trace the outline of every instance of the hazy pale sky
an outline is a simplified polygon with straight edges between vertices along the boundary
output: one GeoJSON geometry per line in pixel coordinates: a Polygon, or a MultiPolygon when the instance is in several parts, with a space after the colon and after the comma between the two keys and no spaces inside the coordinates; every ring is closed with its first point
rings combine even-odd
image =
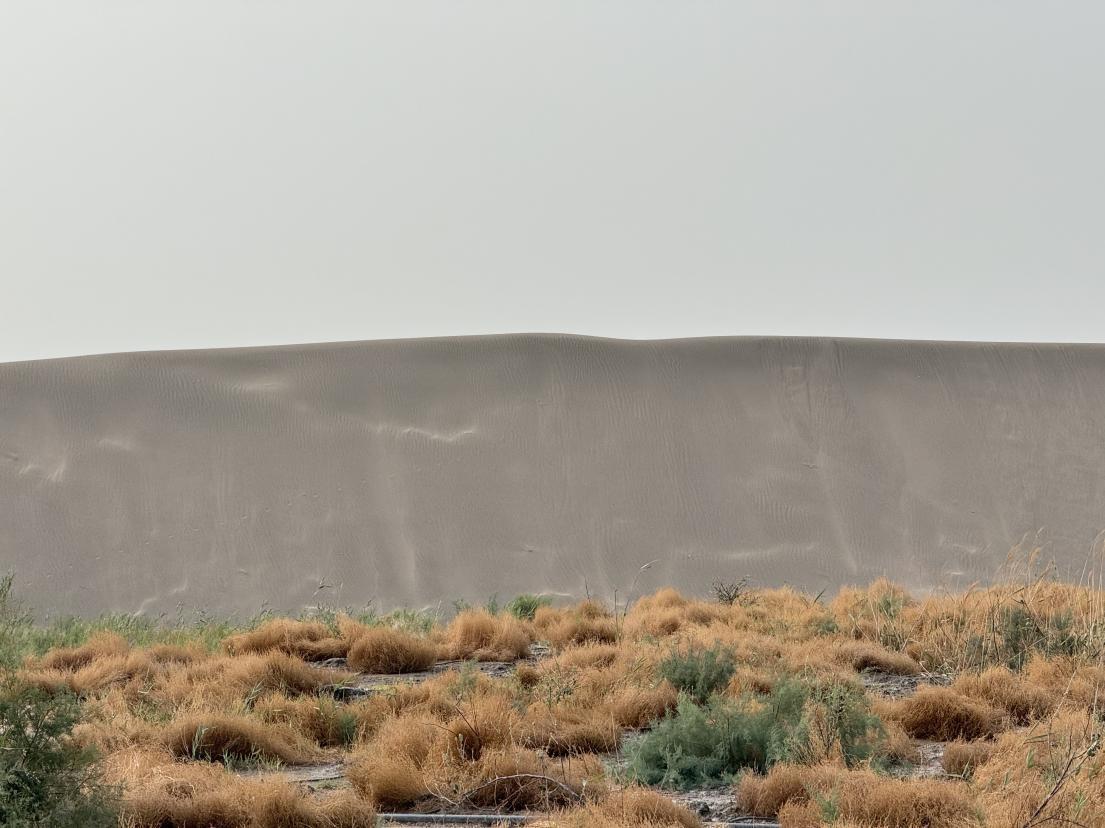
{"type": "Polygon", "coordinates": [[[554,331],[637,338],[733,334],[788,334],[960,339],[1104,341],[1105,330],[1105,5],[1095,2],[667,2],[588,0],[581,2],[278,2],[274,0],[49,2],[9,0],[0,9],[0,361],[112,351],[525,331],[554,331]]]}

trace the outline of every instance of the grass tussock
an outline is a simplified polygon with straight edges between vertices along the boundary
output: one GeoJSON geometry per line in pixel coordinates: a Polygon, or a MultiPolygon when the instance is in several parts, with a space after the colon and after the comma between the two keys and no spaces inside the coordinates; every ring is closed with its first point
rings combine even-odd
{"type": "Polygon", "coordinates": [[[876,710],[882,717],[897,723],[913,738],[939,741],[976,740],[994,735],[1001,727],[1002,716],[1000,711],[988,704],[971,699],[947,688],[930,687],[920,689],[911,697],[877,705],[876,710]]]}
{"type": "Polygon", "coordinates": [[[573,607],[563,608],[541,607],[535,612],[534,623],[539,635],[556,650],[563,650],[571,646],[591,643],[608,644],[615,642],[618,637],[618,626],[615,618],[598,602],[587,600],[573,607]]]}
{"type": "Polygon", "coordinates": [[[292,783],[270,778],[242,778],[216,765],[174,762],[171,756],[150,749],[132,749],[113,756],[105,763],[109,777],[126,788],[120,825],[126,828],[190,828],[202,826],[218,826],[222,828],[287,828],[292,825],[307,828],[375,828],[376,812],[369,803],[349,792],[338,792],[314,798],[292,783]]]}
{"type": "Polygon", "coordinates": [[[186,717],[172,723],[163,730],[163,746],[176,757],[221,762],[274,760],[289,764],[304,764],[318,758],[318,752],[282,728],[263,724],[255,719],[243,716],[206,714],[186,717]]]}
{"type": "Polygon", "coordinates": [[[326,625],[318,621],[311,621],[276,618],[267,621],[255,629],[227,637],[223,642],[223,650],[232,655],[240,655],[248,653],[266,653],[274,650],[312,661],[317,661],[346,656],[348,642],[334,635],[326,625]]]}
{"type": "Polygon", "coordinates": [[[969,777],[975,769],[988,760],[993,754],[995,747],[994,742],[982,741],[957,741],[948,744],[942,758],[942,767],[948,775],[969,777]]]}
{"type": "Polygon", "coordinates": [[[808,767],[777,765],[765,776],[749,774],[741,778],[736,790],[738,805],[751,813],[764,817],[778,817],[783,825],[847,824],[869,828],[962,828],[980,825],[977,812],[965,785],[957,782],[938,780],[903,780],[880,776],[867,769],[846,769],[835,765],[808,767]]]}
{"type": "Polygon", "coordinates": [[[459,613],[444,631],[444,642],[441,653],[445,659],[473,659],[479,661],[515,661],[528,655],[530,645],[535,638],[527,623],[509,614],[494,614],[482,609],[470,609],[459,613]]]}
{"type": "Polygon", "coordinates": [[[698,816],[659,793],[645,788],[630,787],[612,793],[600,802],[555,815],[551,823],[559,828],[701,828],[702,823],[698,816]]]}
{"type": "Polygon", "coordinates": [[[348,648],[347,664],[350,669],[363,673],[394,674],[424,671],[433,666],[437,659],[437,649],[434,644],[424,639],[396,629],[380,627],[368,629],[356,638],[348,648]]]}

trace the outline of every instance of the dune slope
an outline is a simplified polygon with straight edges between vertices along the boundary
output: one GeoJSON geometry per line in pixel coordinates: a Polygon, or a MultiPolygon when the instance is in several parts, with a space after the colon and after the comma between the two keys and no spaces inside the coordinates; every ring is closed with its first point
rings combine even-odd
{"type": "Polygon", "coordinates": [[[608,596],[669,585],[700,593],[717,577],[792,584],[815,591],[886,574],[912,587],[959,586],[992,576],[1015,543],[1040,544],[1064,574],[1078,576],[1105,526],[1105,347],[758,338],[633,342],[550,335],[524,335],[97,356],[0,365],[0,570],[15,570],[22,594],[41,612],[174,611],[178,606],[251,613],[264,603],[284,611],[320,604],[398,606],[537,591],[608,596]]]}

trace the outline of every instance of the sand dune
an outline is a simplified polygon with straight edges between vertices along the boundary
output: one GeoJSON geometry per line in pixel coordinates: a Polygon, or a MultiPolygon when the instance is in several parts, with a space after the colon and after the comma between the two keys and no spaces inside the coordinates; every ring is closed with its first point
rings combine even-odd
{"type": "Polygon", "coordinates": [[[667,584],[702,593],[713,579],[748,575],[761,584],[791,583],[813,591],[887,574],[913,587],[958,586],[993,575],[1013,544],[1038,537],[1065,573],[1080,573],[1105,524],[1105,347],[756,338],[630,342],[563,336],[526,335],[97,356],[0,365],[0,568],[16,571],[22,594],[42,612],[173,611],[179,606],[252,613],[265,604],[282,611],[322,604],[422,605],[530,591],[610,596],[667,584]]]}

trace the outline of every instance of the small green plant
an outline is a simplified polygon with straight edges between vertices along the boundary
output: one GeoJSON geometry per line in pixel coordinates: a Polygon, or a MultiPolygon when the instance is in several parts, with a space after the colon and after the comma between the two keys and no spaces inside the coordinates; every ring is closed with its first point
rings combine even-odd
{"type": "Polygon", "coordinates": [[[673,652],[660,665],[660,674],[678,689],[690,695],[692,699],[700,704],[704,703],[715,693],[721,690],[727,685],[735,670],[736,665],[730,652],[719,645],[703,650],[679,652],[673,652]]]}
{"type": "Polygon", "coordinates": [[[815,793],[813,799],[817,806],[822,823],[830,825],[834,824],[840,820],[841,816],[841,811],[839,799],[839,789],[835,789],[827,796],[815,793]]]}
{"type": "Polygon", "coordinates": [[[116,791],[101,781],[92,751],[76,746],[67,736],[78,719],[78,701],[67,694],[48,694],[10,683],[0,687],[0,825],[24,828],[96,828],[116,825],[116,791]]]}
{"type": "Polygon", "coordinates": [[[768,695],[732,699],[715,695],[704,705],[696,704],[688,694],[682,694],[676,709],[630,747],[629,775],[641,783],[679,789],[727,783],[746,768],[764,772],[777,762],[814,763],[832,755],[842,756],[847,764],[854,764],[872,756],[883,737],[881,722],[869,710],[861,689],[849,685],[837,684],[820,685],[792,679],[779,681],[768,695]]]}
{"type": "Polygon", "coordinates": [[[551,605],[550,597],[531,594],[521,594],[512,599],[505,607],[507,612],[522,620],[534,620],[537,610],[541,607],[551,605]]]}

